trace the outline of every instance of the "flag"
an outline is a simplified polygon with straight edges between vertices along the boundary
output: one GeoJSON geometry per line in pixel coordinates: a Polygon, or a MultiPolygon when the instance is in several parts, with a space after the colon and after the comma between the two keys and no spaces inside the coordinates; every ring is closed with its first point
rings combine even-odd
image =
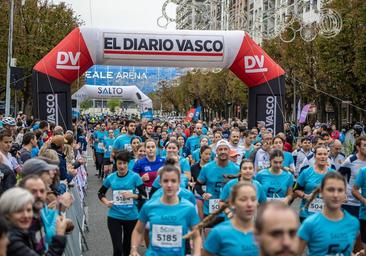
{"type": "Polygon", "coordinates": [[[305,123],[307,117],[311,104],[306,104],[303,108],[301,112],[300,117],[298,121],[300,124],[305,123]]]}
{"type": "Polygon", "coordinates": [[[202,111],[202,110],[201,106],[198,106],[195,110],[194,116],[193,119],[195,121],[199,120],[200,115],[202,111]]]}
{"type": "Polygon", "coordinates": [[[185,120],[185,122],[191,122],[193,117],[194,117],[195,112],[196,110],[195,108],[191,108],[187,113],[185,120]]]}

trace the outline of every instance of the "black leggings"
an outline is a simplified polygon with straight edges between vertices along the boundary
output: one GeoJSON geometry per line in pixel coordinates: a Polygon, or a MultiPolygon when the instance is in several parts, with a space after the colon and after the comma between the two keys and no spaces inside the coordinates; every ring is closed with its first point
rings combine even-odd
{"type": "Polygon", "coordinates": [[[133,230],[137,221],[138,220],[121,220],[109,217],[108,218],[108,228],[110,233],[113,246],[113,256],[128,256],[130,252],[131,244],[131,238],[133,230]],[[123,232],[123,242],[122,239],[122,230],[123,232]]]}
{"type": "Polygon", "coordinates": [[[103,169],[103,163],[104,153],[96,153],[96,168],[98,171],[98,176],[99,178],[103,178],[103,172],[102,167],[103,169]]]}

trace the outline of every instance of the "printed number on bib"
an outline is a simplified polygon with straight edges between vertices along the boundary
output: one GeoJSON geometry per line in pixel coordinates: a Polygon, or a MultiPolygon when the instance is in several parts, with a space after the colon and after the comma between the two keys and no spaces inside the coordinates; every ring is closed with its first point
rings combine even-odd
{"type": "Polygon", "coordinates": [[[315,198],[310,204],[308,210],[310,212],[321,212],[323,207],[323,200],[320,198],[315,198]]]}
{"type": "Polygon", "coordinates": [[[123,196],[124,191],[125,192],[129,192],[132,193],[132,190],[114,190],[113,193],[113,204],[119,206],[132,207],[133,205],[133,199],[131,198],[128,199],[123,196]]]}
{"type": "Polygon", "coordinates": [[[181,248],[182,240],[182,226],[162,225],[157,225],[153,224],[152,227],[152,246],[161,248],[172,249],[177,249],[181,248]]]}
{"type": "Polygon", "coordinates": [[[214,211],[219,209],[220,206],[219,205],[220,199],[209,199],[209,213],[215,212],[214,211]]]}
{"type": "Polygon", "coordinates": [[[104,147],[102,142],[101,142],[99,143],[98,144],[98,148],[100,148],[100,149],[104,147]]]}

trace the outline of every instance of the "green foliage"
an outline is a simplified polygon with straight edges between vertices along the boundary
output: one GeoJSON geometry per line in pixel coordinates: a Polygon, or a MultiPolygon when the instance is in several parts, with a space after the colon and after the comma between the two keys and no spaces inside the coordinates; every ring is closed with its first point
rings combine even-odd
{"type": "MultiPolygon", "coordinates": [[[[26,68],[27,72],[25,75],[31,74],[33,66],[61,41],[70,31],[82,23],[79,18],[75,16],[72,9],[64,3],[56,5],[47,0],[26,0],[22,7],[21,0],[15,0],[14,17],[13,50],[13,57],[17,59],[17,66],[26,68]]],[[[0,1],[0,84],[5,84],[6,78],[7,42],[8,37],[9,15],[9,1],[0,1]]],[[[25,111],[29,113],[32,102],[31,100],[32,96],[31,79],[27,79],[25,88],[20,91],[20,96],[24,101],[25,111]]],[[[0,98],[4,97],[5,89],[0,92],[0,98]]]]}
{"type": "Polygon", "coordinates": [[[93,101],[91,100],[86,100],[80,103],[80,107],[82,110],[86,110],[90,108],[92,108],[93,104],[93,101]]]}
{"type": "Polygon", "coordinates": [[[107,106],[113,114],[114,113],[117,106],[118,108],[121,104],[121,100],[119,99],[108,99],[107,102],[107,106]]]}

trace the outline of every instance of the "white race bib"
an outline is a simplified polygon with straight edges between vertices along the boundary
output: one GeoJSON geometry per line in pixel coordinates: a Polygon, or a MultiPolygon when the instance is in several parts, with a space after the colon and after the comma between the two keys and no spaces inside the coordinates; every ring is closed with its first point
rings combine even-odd
{"type": "Polygon", "coordinates": [[[152,227],[152,246],[162,248],[170,249],[170,250],[174,249],[179,250],[182,246],[182,226],[164,225],[159,225],[153,224],[152,227]]]}
{"type": "Polygon", "coordinates": [[[102,142],[100,142],[96,145],[98,145],[98,148],[102,149],[104,147],[102,142]]]}
{"type": "Polygon", "coordinates": [[[111,144],[108,148],[108,152],[112,152],[113,146],[111,144]]]}
{"type": "Polygon", "coordinates": [[[279,200],[277,201],[282,201],[286,198],[276,197],[267,197],[267,201],[272,201],[279,200]]]}
{"type": "Polygon", "coordinates": [[[320,198],[315,198],[310,204],[308,210],[310,212],[316,213],[317,212],[321,212],[323,208],[323,200],[320,198]]]}
{"type": "Polygon", "coordinates": [[[219,209],[220,205],[219,206],[220,199],[209,199],[209,212],[210,214],[215,211],[219,209]]]}
{"type": "Polygon", "coordinates": [[[128,199],[123,196],[123,193],[126,192],[134,192],[131,190],[114,190],[113,193],[113,204],[117,206],[133,207],[133,199],[131,198],[128,199]]]}

